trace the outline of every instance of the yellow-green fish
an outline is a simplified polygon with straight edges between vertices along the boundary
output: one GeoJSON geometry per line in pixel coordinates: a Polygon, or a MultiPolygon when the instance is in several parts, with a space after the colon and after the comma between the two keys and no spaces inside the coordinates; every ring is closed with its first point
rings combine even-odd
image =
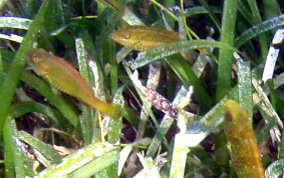
{"type": "Polygon", "coordinates": [[[62,58],[53,55],[49,53],[42,49],[36,49],[27,52],[28,60],[29,64],[38,75],[46,79],[57,89],[75,97],[86,104],[114,118],[118,118],[120,115],[121,109],[119,105],[109,103],[100,100],[94,96],[94,92],[91,86],[80,74],[72,65],[67,62],[62,58]]]}
{"type": "Polygon", "coordinates": [[[155,47],[168,43],[180,41],[180,38],[178,33],[174,31],[170,31],[165,29],[155,27],[145,26],[127,26],[119,29],[111,34],[111,38],[118,43],[124,46],[132,48],[135,50],[142,51],[155,47]]]}
{"type": "MultiPolygon", "coordinates": [[[[126,27],[122,27],[116,31],[111,34],[111,38],[118,43],[124,46],[132,48],[135,50],[139,51],[143,51],[149,49],[162,45],[169,43],[180,41],[179,33],[160,28],[148,26],[124,26],[126,27]]],[[[186,52],[182,52],[181,55],[192,65],[197,57],[197,53],[194,50],[190,50],[186,52]]]]}

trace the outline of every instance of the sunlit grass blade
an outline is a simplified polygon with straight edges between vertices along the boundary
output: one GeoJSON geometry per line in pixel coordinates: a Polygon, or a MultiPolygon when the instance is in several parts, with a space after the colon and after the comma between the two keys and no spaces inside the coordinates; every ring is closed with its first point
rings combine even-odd
{"type": "Polygon", "coordinates": [[[135,61],[130,62],[130,65],[132,69],[136,69],[144,66],[150,63],[168,56],[181,52],[185,52],[189,50],[198,49],[208,48],[215,47],[236,51],[236,49],[235,48],[231,46],[217,41],[211,40],[192,40],[188,41],[183,41],[171,43],[159,46],[140,53],[139,54],[135,61]]]}
{"type": "Polygon", "coordinates": [[[188,151],[189,151],[190,147],[196,147],[206,136],[207,128],[204,127],[202,131],[200,130],[191,132],[190,129],[190,124],[195,129],[194,121],[191,120],[194,119],[187,114],[183,112],[179,112],[179,114],[177,120],[177,126],[179,127],[180,131],[179,133],[175,135],[174,139],[174,143],[170,170],[170,177],[183,177],[185,170],[186,163],[188,151]]]}
{"type": "MultiPolygon", "coordinates": [[[[68,177],[72,178],[83,177],[88,177],[100,172],[108,168],[112,165],[116,163],[117,163],[118,159],[119,159],[118,155],[119,155],[117,150],[114,150],[107,153],[85,165],[77,169],[68,176],[68,177]]],[[[112,176],[115,177],[117,176],[116,173],[112,176]]]]}
{"type": "Polygon", "coordinates": [[[41,153],[42,153],[42,155],[46,157],[49,162],[49,164],[60,163],[62,159],[62,156],[57,153],[51,146],[41,141],[24,131],[20,131],[18,132],[19,136],[19,140],[20,139],[31,146],[31,147],[35,149],[41,153]]]}
{"type": "MultiPolygon", "coordinates": [[[[108,131],[109,129],[107,138],[108,142],[115,144],[116,143],[118,143],[122,140],[120,140],[122,132],[123,126],[122,118],[118,118],[120,119],[111,119],[109,124],[108,131]]],[[[122,94],[124,87],[122,87],[118,89],[114,96],[114,100],[113,98],[114,103],[119,105],[122,106],[124,105],[124,103],[123,99],[122,94]]],[[[123,109],[124,111],[124,108],[123,109]]]]}
{"type": "Polygon", "coordinates": [[[181,133],[175,135],[174,145],[172,158],[171,160],[170,177],[173,178],[179,177],[183,177],[185,169],[187,154],[188,152],[189,142],[193,142],[191,141],[193,140],[189,141],[190,137],[187,137],[187,135],[183,133],[181,133]]]}
{"type": "MultiPolygon", "coordinates": [[[[224,111],[225,102],[228,100],[228,97],[226,96],[221,100],[208,112],[201,118],[200,123],[202,124],[199,129],[199,127],[196,128],[199,130],[204,130],[201,128],[205,127],[208,127],[215,128],[219,126],[223,121],[224,111]]],[[[230,96],[231,95],[237,95],[237,90],[235,87],[231,92],[230,96]]],[[[209,129],[208,131],[210,131],[209,129]]]]}
{"type": "Polygon", "coordinates": [[[32,20],[24,18],[14,17],[0,17],[0,27],[3,28],[14,28],[27,30],[32,22],[32,20]]]}
{"type": "Polygon", "coordinates": [[[176,178],[174,177],[183,177],[184,174],[186,169],[185,169],[188,152],[190,151],[190,147],[195,147],[207,136],[206,131],[200,131],[202,132],[192,133],[180,133],[175,135],[174,145],[172,159],[171,158],[170,177],[176,178]]]}
{"type": "Polygon", "coordinates": [[[280,159],[276,161],[269,165],[267,169],[266,170],[265,174],[267,178],[274,178],[278,177],[283,174],[284,164],[284,159],[280,159]]]}
{"type": "Polygon", "coordinates": [[[8,41],[14,42],[21,43],[23,39],[22,37],[14,34],[4,35],[6,34],[0,34],[0,38],[6,40],[10,40],[8,41]]]}
{"type": "Polygon", "coordinates": [[[252,81],[253,87],[255,88],[256,92],[253,97],[253,101],[254,103],[258,108],[260,112],[266,120],[267,119],[274,119],[277,123],[280,128],[283,128],[283,123],[280,118],[278,114],[274,109],[271,103],[266,95],[264,91],[261,87],[257,82],[256,79],[253,78],[252,81]]]}
{"type": "MultiPolygon", "coordinates": [[[[116,147],[108,143],[104,142],[105,143],[95,143],[87,146],[81,149],[80,149],[64,158],[60,164],[50,166],[41,172],[39,173],[38,177],[42,177],[40,178],[47,177],[63,177],[67,176],[73,172],[77,169],[87,164],[96,159],[101,157],[114,150],[115,150],[116,147]]],[[[99,165],[97,168],[101,168],[99,165]]],[[[92,166],[94,166],[93,163],[92,166]]]]}
{"type": "Polygon", "coordinates": [[[144,157],[145,156],[140,153],[138,153],[138,157],[140,161],[143,166],[143,168],[140,172],[135,175],[138,176],[144,177],[142,176],[149,177],[161,177],[160,173],[158,169],[158,167],[155,162],[152,158],[148,158],[144,157]]]}
{"type": "Polygon", "coordinates": [[[281,28],[277,30],[273,38],[271,45],[270,45],[267,57],[266,56],[265,66],[263,70],[262,81],[263,79],[264,83],[269,79],[271,79],[273,78],[273,74],[275,70],[275,67],[276,63],[280,50],[277,46],[276,48],[276,46],[282,43],[284,39],[284,29],[282,28],[281,28]]]}
{"type": "Polygon", "coordinates": [[[284,22],[284,15],[279,15],[279,16],[269,19],[257,25],[256,25],[242,33],[242,34],[235,39],[235,47],[239,47],[245,43],[249,40],[259,35],[260,34],[273,29],[279,27],[283,26],[284,22]]]}
{"type": "Polygon", "coordinates": [[[238,86],[238,94],[239,104],[243,107],[245,107],[248,114],[249,121],[250,120],[252,120],[253,114],[253,107],[252,96],[253,92],[252,87],[252,82],[251,77],[252,79],[250,64],[250,62],[245,62],[241,59],[236,59],[238,60],[237,62],[238,86]]]}

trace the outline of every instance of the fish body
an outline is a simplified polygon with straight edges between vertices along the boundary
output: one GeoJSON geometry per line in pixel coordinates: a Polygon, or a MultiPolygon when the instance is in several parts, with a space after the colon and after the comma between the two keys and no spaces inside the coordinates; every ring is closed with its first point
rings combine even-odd
{"type": "Polygon", "coordinates": [[[231,153],[232,163],[239,177],[244,178],[265,178],[263,166],[261,161],[261,157],[256,141],[254,133],[251,122],[248,118],[247,112],[239,106],[239,104],[232,100],[227,100],[225,107],[225,130],[227,138],[230,143],[231,147],[231,153]]]}
{"type": "Polygon", "coordinates": [[[174,31],[170,31],[165,29],[155,27],[145,26],[127,26],[119,29],[111,34],[111,38],[118,43],[124,46],[132,48],[138,51],[142,51],[168,43],[180,41],[180,38],[178,33],[174,31]]]}
{"type": "Polygon", "coordinates": [[[62,58],[53,55],[49,53],[42,49],[36,49],[27,52],[28,59],[28,63],[39,76],[43,77],[57,89],[64,92],[77,98],[81,101],[94,108],[110,116],[115,118],[120,116],[120,106],[102,101],[95,97],[92,87],[80,74],[72,65],[67,62],[62,58]]]}
{"type": "MultiPolygon", "coordinates": [[[[125,26],[127,27],[123,27],[112,33],[111,38],[118,43],[124,46],[129,47],[135,49],[133,50],[142,51],[147,50],[158,46],[163,45],[168,43],[177,42],[181,40],[178,33],[174,31],[170,31],[165,29],[155,27],[147,26],[125,26]]],[[[183,57],[186,60],[191,64],[193,64],[197,57],[197,53],[192,50],[188,50],[190,51],[180,53],[183,57]]]]}

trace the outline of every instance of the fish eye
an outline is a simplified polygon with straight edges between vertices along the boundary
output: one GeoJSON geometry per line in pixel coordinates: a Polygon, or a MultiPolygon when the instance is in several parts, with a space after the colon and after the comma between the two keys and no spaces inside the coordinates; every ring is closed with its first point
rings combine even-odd
{"type": "Polygon", "coordinates": [[[130,39],[131,37],[131,35],[130,34],[126,34],[124,37],[124,39],[130,39]]]}
{"type": "Polygon", "coordinates": [[[35,56],[31,59],[34,63],[38,63],[44,60],[44,59],[37,56],[35,56]]]}

